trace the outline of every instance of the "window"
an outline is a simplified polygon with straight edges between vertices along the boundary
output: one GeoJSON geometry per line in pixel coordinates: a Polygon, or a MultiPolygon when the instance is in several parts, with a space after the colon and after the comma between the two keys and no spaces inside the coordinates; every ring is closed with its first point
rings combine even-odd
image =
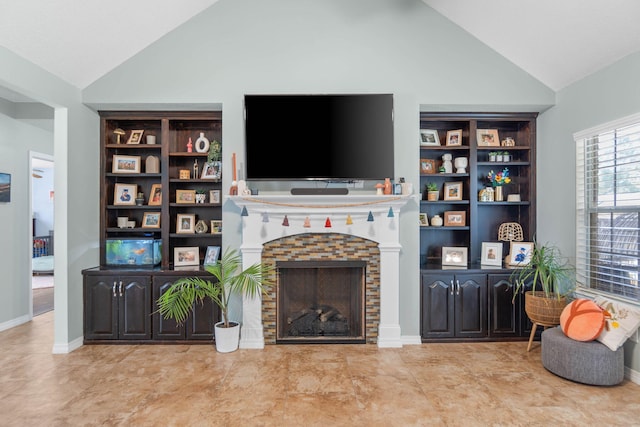
{"type": "Polygon", "coordinates": [[[638,289],[640,249],[640,114],[573,135],[577,146],[577,183],[576,191],[577,197],[576,264],[579,284],[584,287],[640,302],[640,293],[638,289]]]}

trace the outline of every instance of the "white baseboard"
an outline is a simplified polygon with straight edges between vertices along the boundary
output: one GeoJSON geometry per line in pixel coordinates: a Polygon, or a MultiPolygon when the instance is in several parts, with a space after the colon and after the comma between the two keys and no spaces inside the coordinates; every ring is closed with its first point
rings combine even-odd
{"type": "Polygon", "coordinates": [[[633,370],[630,368],[625,366],[625,378],[629,379],[632,382],[640,385],[640,372],[633,370]]]}
{"type": "Polygon", "coordinates": [[[68,343],[54,343],[52,351],[53,354],[66,354],[71,352],[83,346],[83,337],[80,337],[68,343]]]}
{"type": "Polygon", "coordinates": [[[0,331],[4,331],[28,322],[32,319],[27,315],[26,315],[19,317],[6,322],[0,324],[0,331]]]}

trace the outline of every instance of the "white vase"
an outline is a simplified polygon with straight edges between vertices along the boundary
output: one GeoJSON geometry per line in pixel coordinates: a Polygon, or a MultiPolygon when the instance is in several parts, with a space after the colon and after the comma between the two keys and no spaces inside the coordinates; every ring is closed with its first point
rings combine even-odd
{"type": "Polygon", "coordinates": [[[215,339],[216,349],[218,352],[225,353],[236,351],[238,349],[240,332],[240,327],[238,322],[230,322],[230,328],[224,328],[224,322],[219,322],[215,324],[215,339]]]}
{"type": "Polygon", "coordinates": [[[456,157],[454,160],[454,165],[456,168],[456,173],[462,173],[462,174],[466,173],[466,169],[468,165],[468,161],[466,157],[456,157]]]}
{"type": "Polygon", "coordinates": [[[195,142],[195,146],[196,152],[200,153],[204,153],[209,151],[210,143],[203,132],[201,132],[199,137],[195,142]]]}

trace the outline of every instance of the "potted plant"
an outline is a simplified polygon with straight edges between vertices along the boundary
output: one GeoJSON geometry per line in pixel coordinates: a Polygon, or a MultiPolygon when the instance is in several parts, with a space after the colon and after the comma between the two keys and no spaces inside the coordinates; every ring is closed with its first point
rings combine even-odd
{"type": "Polygon", "coordinates": [[[532,289],[525,291],[525,312],[532,322],[544,325],[555,325],[559,324],[560,315],[567,303],[567,298],[575,288],[575,270],[561,254],[557,247],[549,245],[539,245],[535,240],[528,262],[521,266],[515,265],[516,269],[511,273],[511,281],[515,283],[515,290],[513,300],[529,283],[532,289]]]}
{"type": "Polygon", "coordinates": [[[437,201],[439,197],[439,189],[437,183],[431,182],[426,184],[427,196],[427,200],[432,201],[437,201]]]}
{"type": "Polygon", "coordinates": [[[496,160],[497,153],[496,151],[492,151],[488,153],[490,163],[491,162],[495,162],[496,160]]]}
{"type": "Polygon", "coordinates": [[[196,203],[201,204],[205,203],[206,197],[206,190],[204,189],[197,189],[195,190],[196,196],[196,203]]]}
{"type": "Polygon", "coordinates": [[[217,351],[224,353],[234,351],[238,348],[240,327],[239,322],[229,320],[229,304],[231,296],[235,294],[253,297],[264,293],[264,287],[272,285],[269,276],[273,267],[262,263],[256,263],[242,270],[242,257],[236,250],[227,248],[219,261],[212,265],[204,265],[205,270],[213,276],[215,280],[199,277],[181,278],[171,285],[157,300],[158,311],[165,319],[174,319],[179,324],[183,324],[198,303],[202,303],[205,298],[210,298],[220,309],[222,316],[222,321],[215,324],[215,341],[217,351]]]}

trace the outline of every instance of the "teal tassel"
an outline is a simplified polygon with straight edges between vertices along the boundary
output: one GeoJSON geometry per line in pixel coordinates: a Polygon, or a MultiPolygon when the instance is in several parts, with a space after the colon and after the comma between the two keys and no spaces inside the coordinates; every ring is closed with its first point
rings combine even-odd
{"type": "Polygon", "coordinates": [[[374,219],[373,215],[371,211],[369,211],[368,217],[367,221],[369,222],[373,222],[374,220],[374,219]]]}

